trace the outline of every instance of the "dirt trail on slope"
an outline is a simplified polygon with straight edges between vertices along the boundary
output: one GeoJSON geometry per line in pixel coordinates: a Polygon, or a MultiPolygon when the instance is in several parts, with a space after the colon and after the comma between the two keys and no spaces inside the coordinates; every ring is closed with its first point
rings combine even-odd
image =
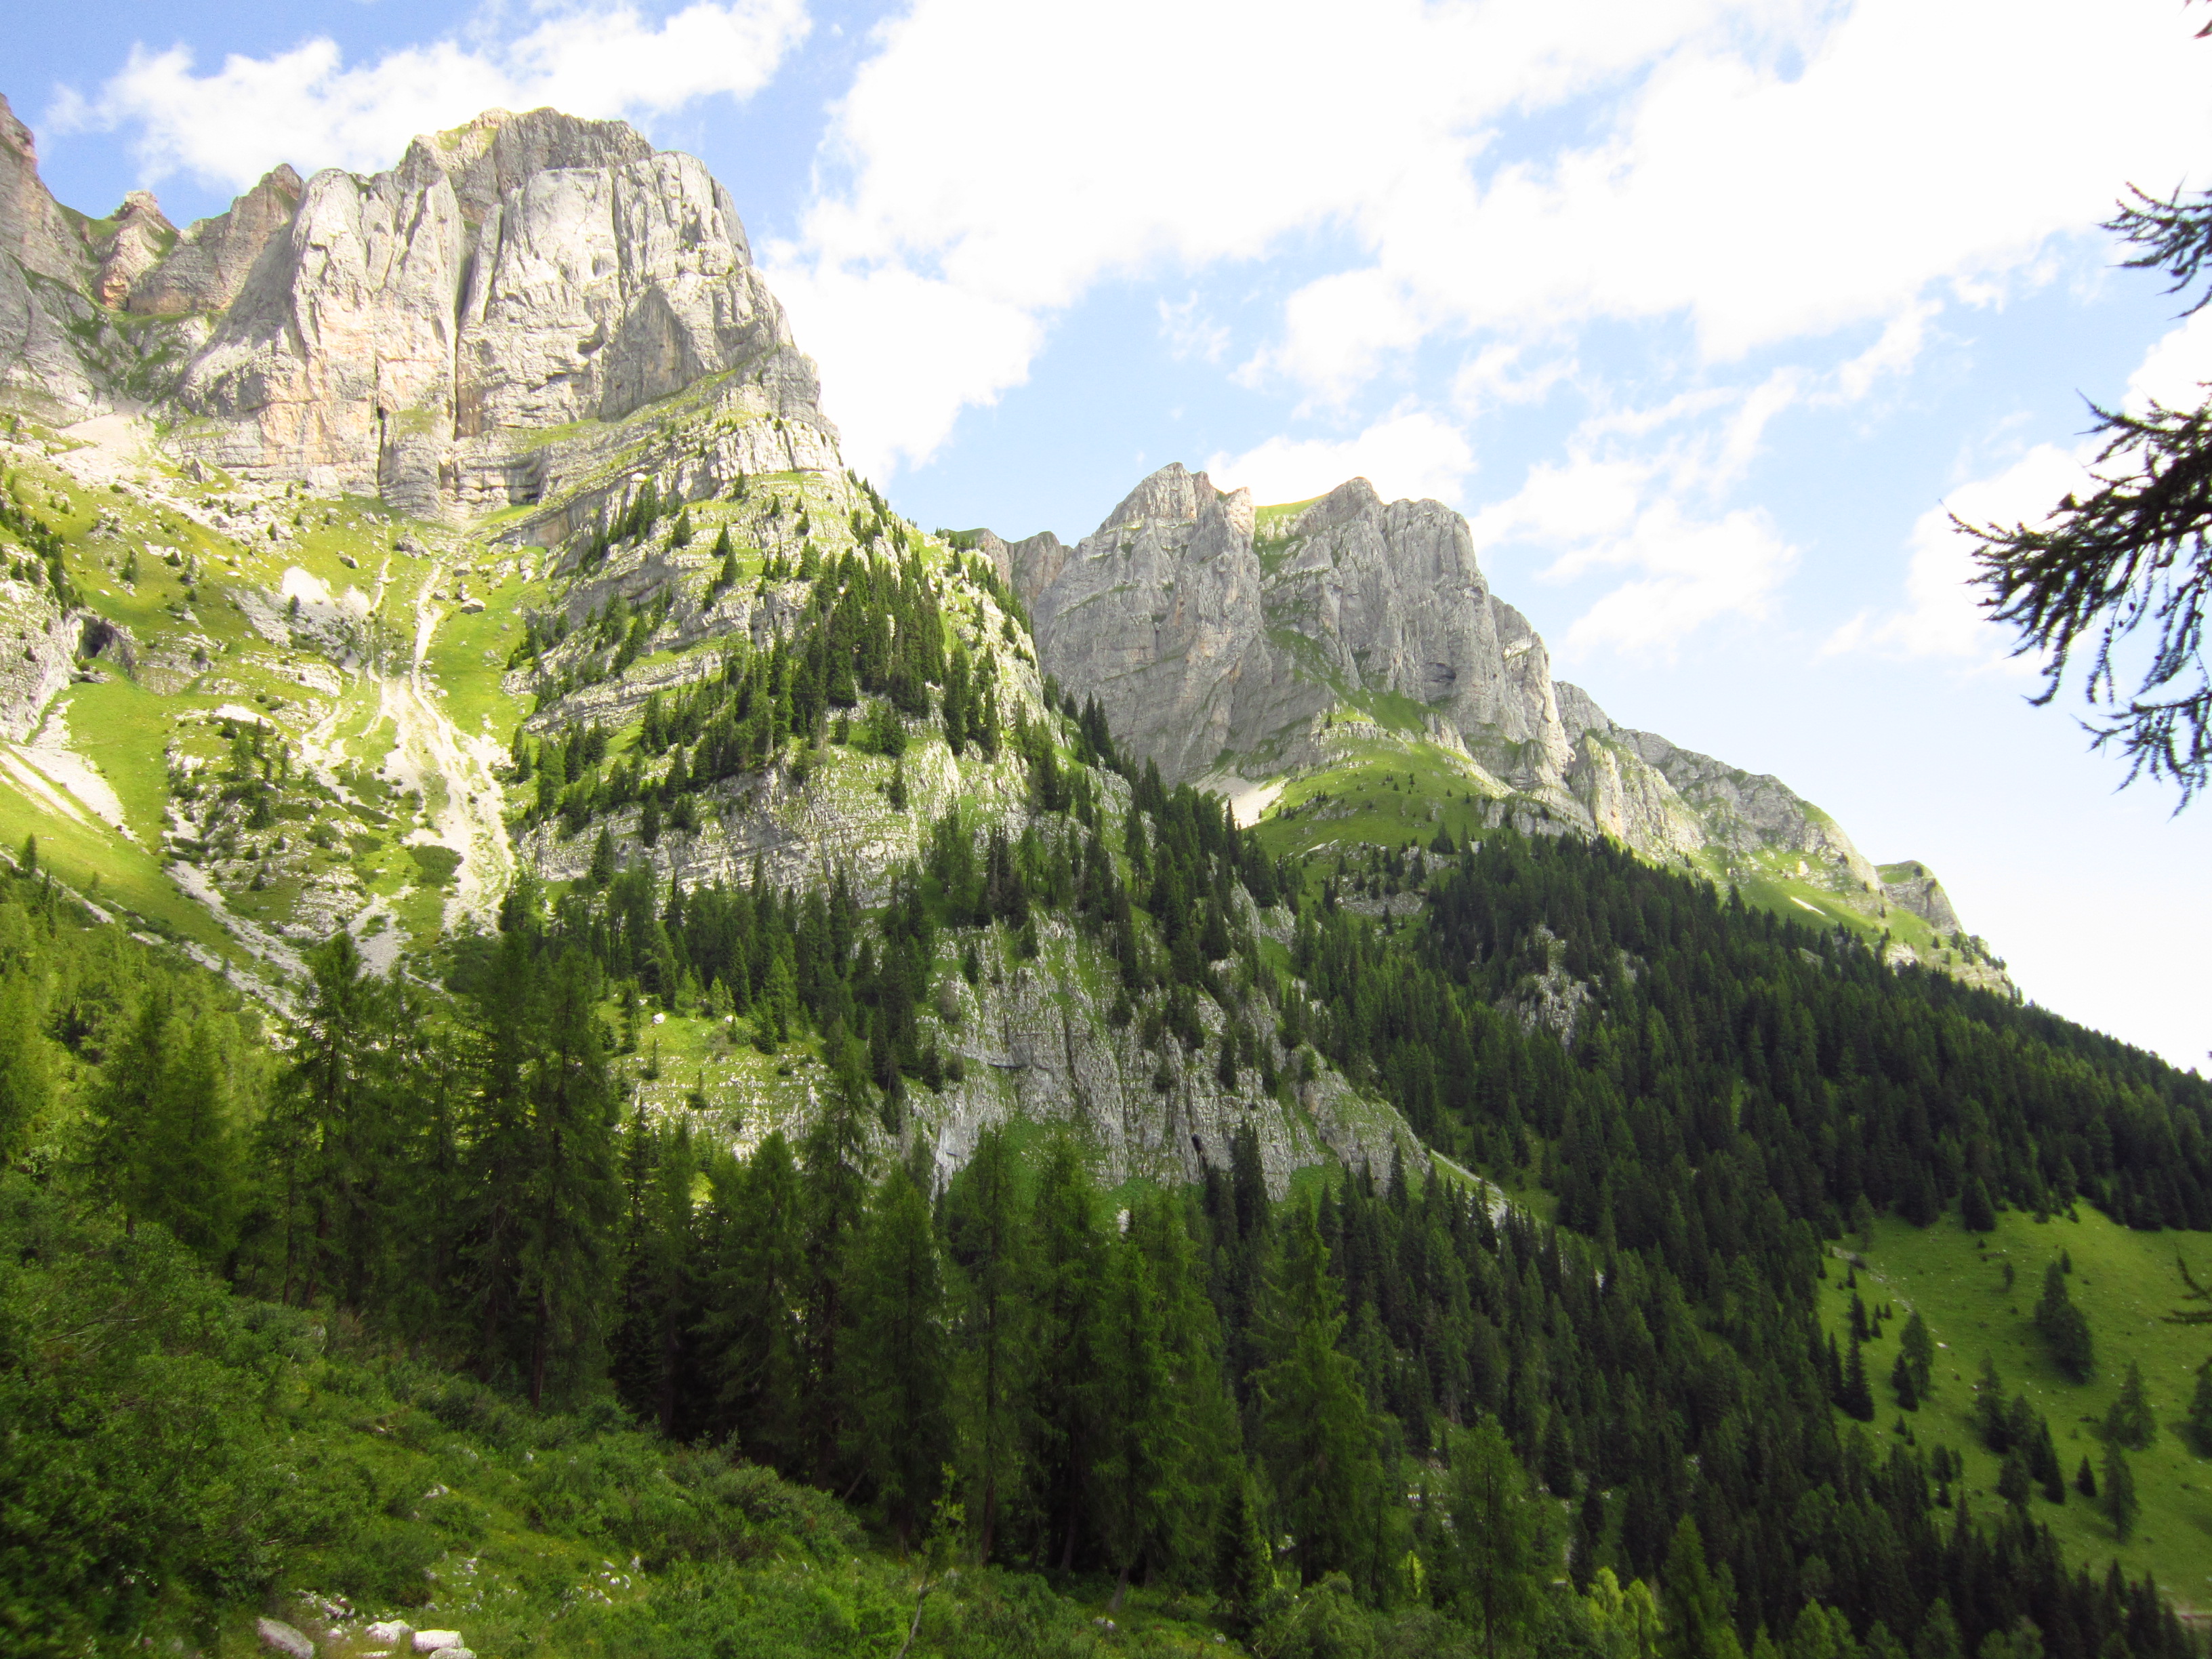
{"type": "Polygon", "coordinates": [[[410,837],[414,843],[444,845],[461,856],[443,920],[447,929],[468,921],[488,929],[495,926],[498,905],[513,878],[516,862],[505,825],[503,790],[494,770],[505,754],[494,739],[465,734],[444,713],[426,670],[429,648],[445,613],[433,596],[447,576],[447,564],[441,560],[425,574],[416,594],[415,627],[409,662],[399,673],[379,670],[380,718],[392,721],[395,744],[386,770],[421,792],[434,829],[410,837]]]}

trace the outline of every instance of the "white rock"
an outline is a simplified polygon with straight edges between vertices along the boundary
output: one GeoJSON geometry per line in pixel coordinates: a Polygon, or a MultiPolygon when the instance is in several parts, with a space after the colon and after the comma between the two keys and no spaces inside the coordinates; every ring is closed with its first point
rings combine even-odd
{"type": "Polygon", "coordinates": [[[365,1638],[374,1643],[399,1646],[407,1645],[413,1633],[412,1627],[399,1620],[370,1624],[364,1632],[365,1638]]]}
{"type": "Polygon", "coordinates": [[[314,1643],[300,1631],[287,1624],[264,1617],[256,1620],[256,1631],[261,1646],[271,1653],[285,1656],[285,1659],[313,1659],[316,1650],[314,1643]]]}
{"type": "Polygon", "coordinates": [[[411,1643],[414,1651],[419,1654],[433,1654],[449,1649],[459,1648],[463,1641],[459,1632],[447,1630],[424,1630],[412,1632],[411,1643]]]}

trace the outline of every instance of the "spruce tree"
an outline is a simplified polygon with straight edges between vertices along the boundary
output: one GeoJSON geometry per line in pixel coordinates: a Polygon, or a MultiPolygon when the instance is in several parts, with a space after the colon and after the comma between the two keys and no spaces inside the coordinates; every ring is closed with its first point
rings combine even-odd
{"type": "Polygon", "coordinates": [[[2120,1392],[2107,1412],[2102,1425],[2102,1433],[2110,1443],[2134,1450],[2146,1450],[2155,1440],[2157,1431],[2156,1417],[2148,1401],[2140,1364],[2131,1361],[2120,1392]]]}
{"type": "Polygon", "coordinates": [[[1927,1326],[1917,1308],[1908,1317],[1900,1339],[1900,1358],[1911,1370],[1914,1394],[1917,1399],[1925,1400],[1934,1393],[1934,1343],[1927,1326]]]}
{"type": "Polygon", "coordinates": [[[1232,1482],[1218,1522],[1213,1579],[1214,1590],[1226,1610],[1231,1633],[1241,1637],[1254,1631],[1265,1617],[1278,1592],[1273,1556],[1262,1524],[1261,1508],[1254,1481],[1247,1474],[1232,1482]]]}
{"type": "Polygon", "coordinates": [[[956,1178],[945,1200],[949,1249],[962,1274],[961,1338],[957,1360],[961,1460],[977,1530],[978,1558],[986,1565],[992,1559],[1004,1510],[1023,1499],[1029,1462],[1030,1375],[1036,1363],[1028,1216],[1020,1199],[1018,1158],[1000,1125],[983,1127],[969,1162],[956,1178]]]}
{"type": "Polygon", "coordinates": [[[620,1206],[613,1133],[616,1103],[599,1031],[599,975],[596,965],[580,949],[570,948],[546,972],[528,1080],[530,1145],[526,1167],[518,1291],[532,1317],[527,1394],[535,1409],[551,1394],[571,1398],[598,1379],[609,1298],[617,1266],[611,1246],[620,1206]]]}
{"type": "Polygon", "coordinates": [[[1659,1659],[1741,1659],[1741,1645],[1733,1625],[1725,1589],[1709,1566],[1702,1537],[1693,1519],[1685,1514],[1675,1528],[1662,1575],[1664,1624],[1658,1646],[1659,1659]]]}
{"type": "Polygon", "coordinates": [[[843,1444],[849,1437],[844,1413],[850,1394],[844,1374],[849,1258],[865,1217],[868,1194],[865,1152],[872,1106],[861,1049],[840,1024],[824,1036],[823,1049],[832,1075],[823,1106],[803,1145],[806,1199],[802,1293],[806,1374],[800,1397],[800,1418],[809,1463],[816,1480],[843,1486],[843,1444]]]}
{"type": "Polygon", "coordinates": [[[1900,1409],[1905,1411],[1917,1411],[1920,1401],[1911,1364],[1906,1355],[1900,1352],[1893,1367],[1890,1382],[1900,1409]]]}
{"type": "Polygon", "coordinates": [[[1986,1187],[1979,1174],[1969,1174],[1962,1188],[1960,1201],[1962,1226],[1970,1232],[1986,1233],[1993,1231],[1996,1226],[1995,1212],[1986,1187]]]}
{"type": "Polygon", "coordinates": [[[1863,1340],[1854,1332],[1850,1342],[1841,1383],[1836,1396],[1836,1403],[1845,1414],[1863,1422],[1872,1421],[1875,1413],[1875,1405],[1864,1361],[1863,1340]]]}
{"type": "Polygon", "coordinates": [[[2077,1383],[2087,1380],[2094,1372],[2094,1346],[2087,1321],[2069,1297],[2063,1267],[2055,1260],[2047,1266],[2044,1289],[2034,1317],[2036,1326],[2045,1340],[2053,1359],[2062,1371],[2077,1383]]]}
{"type": "Polygon", "coordinates": [[[1162,1334],[1159,1301],[1149,1262],[1140,1247],[1126,1235],[1105,1245],[1097,1313],[1098,1372],[1093,1380],[1097,1439],[1091,1474],[1098,1528],[1109,1563],[1118,1573],[1113,1608],[1117,1611],[1130,1575],[1141,1559],[1172,1558],[1173,1549],[1163,1548],[1179,1514],[1190,1509],[1183,1431],[1162,1334]]]}
{"type": "Polygon", "coordinates": [[[2212,1457],[2212,1364],[2199,1368],[2191,1403],[2179,1431],[2193,1450],[2201,1457],[2212,1457]]]}
{"type": "Polygon", "coordinates": [[[809,1275],[805,1255],[807,1201],[789,1145],[781,1130],[770,1130],[744,1165],[722,1162],[711,1173],[714,1197],[708,1295],[701,1329],[714,1380],[719,1422],[732,1426],[747,1456],[789,1472],[807,1467],[800,1426],[805,1378],[804,1334],[799,1317],[809,1275]]]}
{"type": "Polygon", "coordinates": [[[854,1327],[842,1379],[851,1399],[847,1421],[854,1439],[854,1454],[902,1551],[910,1547],[939,1492],[941,1472],[951,1448],[946,1407],[951,1366],[945,1339],[945,1273],[927,1201],[904,1166],[895,1166],[876,1190],[854,1254],[847,1289],[854,1327]]]}
{"type": "Polygon", "coordinates": [[[1079,1150],[1063,1138],[1048,1150],[1039,1175],[1032,1214],[1036,1366],[1031,1374],[1030,1417],[1036,1426],[1036,1494],[1051,1553],[1063,1570],[1073,1565],[1091,1508],[1089,1472],[1097,1454],[1097,1417],[1091,1384],[1100,1367],[1094,1310],[1101,1271],[1097,1192],[1079,1150]]]}
{"type": "Polygon", "coordinates": [[[1304,1578],[1309,1583],[1354,1565],[1370,1486],[1380,1476],[1374,1432],[1353,1361],[1338,1345],[1345,1323],[1340,1289],[1312,1203],[1295,1206],[1286,1230],[1282,1262],[1273,1291],[1271,1362],[1260,1374],[1261,1443],[1304,1578]]]}

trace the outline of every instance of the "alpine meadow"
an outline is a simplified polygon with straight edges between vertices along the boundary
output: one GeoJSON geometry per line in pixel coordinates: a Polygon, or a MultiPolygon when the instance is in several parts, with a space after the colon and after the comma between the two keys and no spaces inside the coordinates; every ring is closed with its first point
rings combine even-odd
{"type": "MultiPolygon", "coordinates": [[[[95,219],[49,192],[32,131],[0,100],[0,1650],[51,1659],[720,1659],[1235,1654],[1279,1659],[2203,1659],[2212,1608],[2212,1082],[2031,1001],[1927,863],[1860,845],[1796,791],[1601,709],[1487,574],[1467,516],[1354,479],[1287,504],[1158,465],[1079,540],[915,523],[855,465],[723,182],[623,121],[496,110],[414,140],[387,171],[273,169],[220,213],[179,228],[144,191],[95,219]]],[[[2186,804],[2205,782],[2206,412],[2098,410],[2107,477],[2050,521],[1965,525],[1984,605],[2061,690],[2087,678],[2095,733],[2186,804]]],[[[2188,289],[2212,246],[2212,198],[2179,193],[2124,209],[2122,252],[2188,289]]]]}

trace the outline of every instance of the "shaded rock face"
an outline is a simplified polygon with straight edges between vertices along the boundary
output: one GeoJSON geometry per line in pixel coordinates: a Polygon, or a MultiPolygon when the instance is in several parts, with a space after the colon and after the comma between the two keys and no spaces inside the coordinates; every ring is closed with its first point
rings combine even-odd
{"type": "MultiPolygon", "coordinates": [[[[692,156],[656,153],[629,126],[538,112],[514,118],[495,113],[450,133],[416,140],[397,169],[366,179],[328,169],[307,182],[287,225],[267,240],[211,338],[185,369],[179,400],[223,425],[199,445],[212,459],[251,477],[295,477],[383,495],[409,512],[434,514],[533,499],[534,472],[507,491],[471,488],[471,474],[495,472],[524,440],[549,428],[618,419],[646,404],[732,370],[773,371],[789,413],[828,433],[814,405],[812,368],[795,350],[781,308],[759,276],[729,195],[692,156]]],[[[275,174],[233,207],[234,227],[204,232],[191,245],[195,272],[256,236],[289,185],[275,174]]],[[[220,292],[213,274],[164,287],[158,269],[147,286],[149,307],[220,292]]]]}
{"type": "Polygon", "coordinates": [[[167,254],[131,283],[127,308],[137,314],[163,316],[225,312],[234,301],[264,249],[289,226],[306,186],[290,166],[279,166],[221,215],[195,222],[182,232],[167,254]]]}

